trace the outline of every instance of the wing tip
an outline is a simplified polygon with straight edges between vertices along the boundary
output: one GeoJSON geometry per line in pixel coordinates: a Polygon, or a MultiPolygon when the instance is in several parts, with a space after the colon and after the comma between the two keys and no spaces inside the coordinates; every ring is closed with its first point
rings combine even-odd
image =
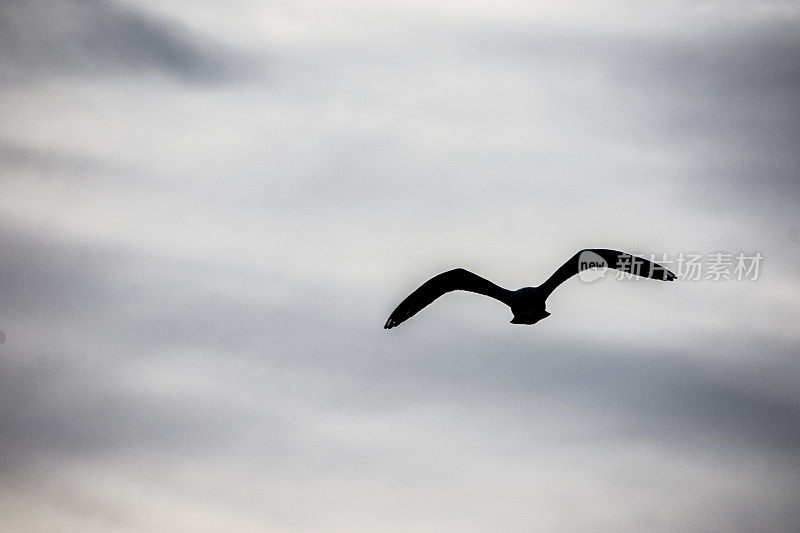
{"type": "Polygon", "coordinates": [[[384,329],[391,329],[399,324],[400,323],[390,317],[386,322],[384,326],[384,329]]]}

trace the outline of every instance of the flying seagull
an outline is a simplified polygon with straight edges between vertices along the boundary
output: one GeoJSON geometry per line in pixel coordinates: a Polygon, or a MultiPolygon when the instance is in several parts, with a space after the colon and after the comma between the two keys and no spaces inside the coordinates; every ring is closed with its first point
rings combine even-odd
{"type": "Polygon", "coordinates": [[[609,267],[643,277],[665,281],[672,281],[676,279],[675,274],[659,264],[623,252],[606,249],[586,249],[578,252],[567,261],[547,280],[537,287],[526,287],[513,291],[501,287],[484,278],[462,268],[458,268],[440,274],[427,281],[400,303],[390,316],[384,326],[385,330],[393,328],[410,318],[443,294],[456,290],[462,290],[481,294],[497,299],[510,307],[514,316],[510,323],[531,325],[551,315],[545,308],[545,301],[558,286],[571,277],[587,269],[609,267]]]}

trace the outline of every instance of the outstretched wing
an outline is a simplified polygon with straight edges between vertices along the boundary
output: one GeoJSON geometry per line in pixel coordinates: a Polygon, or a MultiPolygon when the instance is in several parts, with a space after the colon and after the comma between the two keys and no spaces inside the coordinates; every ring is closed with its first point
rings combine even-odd
{"type": "Polygon", "coordinates": [[[392,313],[384,326],[385,329],[390,329],[402,323],[439,297],[448,292],[456,290],[464,290],[489,296],[508,304],[510,300],[511,291],[503,288],[479,276],[461,268],[457,268],[438,275],[427,281],[402,301],[392,313]]]}
{"type": "Polygon", "coordinates": [[[596,266],[598,255],[608,268],[612,268],[643,277],[666,281],[672,281],[676,279],[675,274],[659,264],[650,261],[624,252],[606,249],[586,249],[578,252],[566,262],[546,281],[539,288],[543,297],[547,298],[558,286],[569,278],[583,270],[596,266]]]}

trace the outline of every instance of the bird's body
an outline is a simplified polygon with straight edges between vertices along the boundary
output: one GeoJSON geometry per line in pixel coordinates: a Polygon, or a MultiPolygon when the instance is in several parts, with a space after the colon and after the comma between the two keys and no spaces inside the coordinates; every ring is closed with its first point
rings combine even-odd
{"type": "Polygon", "coordinates": [[[545,306],[545,299],[537,287],[525,287],[511,292],[511,309],[514,316],[510,323],[531,325],[534,324],[550,315],[545,306]]]}
{"type": "Polygon", "coordinates": [[[548,280],[536,287],[524,287],[515,291],[508,290],[462,268],[451,270],[438,275],[426,282],[405,299],[391,314],[384,327],[390,329],[405,321],[443,294],[456,290],[464,290],[486,295],[501,301],[510,307],[513,314],[511,323],[532,325],[549,316],[545,303],[552,291],[570,277],[590,268],[610,267],[643,277],[672,282],[676,277],[673,273],[660,265],[619,251],[604,249],[586,249],[577,253],[560,267],[548,280]]]}

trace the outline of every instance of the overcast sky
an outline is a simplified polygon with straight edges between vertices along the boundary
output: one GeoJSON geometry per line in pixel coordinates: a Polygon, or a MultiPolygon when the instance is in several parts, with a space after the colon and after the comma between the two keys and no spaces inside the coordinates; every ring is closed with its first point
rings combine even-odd
{"type": "Polygon", "coordinates": [[[0,328],[7,338],[0,346],[0,523],[14,531],[795,531],[800,530],[800,253],[800,6],[793,2],[628,2],[216,1],[52,1],[0,4],[0,328]],[[418,283],[459,265],[512,289],[540,283],[571,254],[584,247],[610,247],[643,254],[762,254],[758,280],[598,281],[569,280],[547,302],[552,316],[534,326],[511,325],[507,307],[475,294],[449,294],[397,329],[381,329],[389,313],[418,283]]]}

